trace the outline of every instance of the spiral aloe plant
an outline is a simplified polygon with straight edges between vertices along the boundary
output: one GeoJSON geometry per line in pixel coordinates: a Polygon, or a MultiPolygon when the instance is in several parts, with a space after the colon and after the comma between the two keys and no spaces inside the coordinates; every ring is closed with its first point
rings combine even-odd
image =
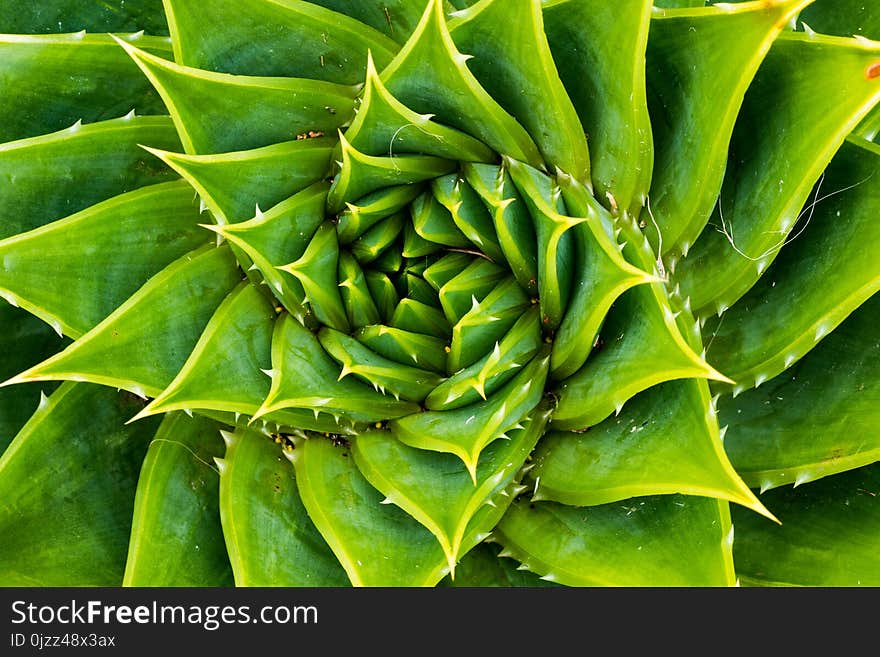
{"type": "Polygon", "coordinates": [[[0,289],[3,330],[0,334],[0,581],[3,585],[250,586],[581,586],[880,585],[880,162],[880,9],[861,0],[765,0],[728,4],[635,0],[151,0],[0,2],[0,289]]]}

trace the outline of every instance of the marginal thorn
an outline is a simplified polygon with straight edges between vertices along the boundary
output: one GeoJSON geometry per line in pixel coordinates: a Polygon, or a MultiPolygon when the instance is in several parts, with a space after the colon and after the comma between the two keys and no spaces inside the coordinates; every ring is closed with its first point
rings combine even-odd
{"type": "Polygon", "coordinates": [[[235,441],[235,437],[234,433],[222,430],[221,429],[220,433],[223,440],[227,448],[232,447],[235,441]]]}

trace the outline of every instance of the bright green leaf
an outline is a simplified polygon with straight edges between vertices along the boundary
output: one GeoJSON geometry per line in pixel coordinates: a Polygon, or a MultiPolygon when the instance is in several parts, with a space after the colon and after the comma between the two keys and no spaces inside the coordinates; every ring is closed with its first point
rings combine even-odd
{"type": "Polygon", "coordinates": [[[433,586],[446,574],[448,567],[440,545],[429,531],[397,506],[383,503],[383,495],[369,484],[355,464],[350,446],[343,444],[336,445],[329,439],[315,436],[305,439],[297,439],[291,455],[296,471],[296,482],[303,502],[310,516],[344,568],[353,586],[433,586]]]}
{"type": "Polygon", "coordinates": [[[223,444],[216,423],[202,418],[189,418],[183,413],[166,416],[151,442],[138,479],[131,536],[122,586],[193,586],[230,586],[233,580],[220,523],[219,504],[219,476],[213,459],[223,454],[223,444]]]}
{"type": "MultiPolygon", "coordinates": [[[[0,108],[0,142],[52,133],[75,125],[79,122],[88,123],[123,117],[133,110],[138,114],[166,114],[165,106],[148,81],[109,35],[73,34],[27,36],[14,34],[0,36],[0,93],[4,100],[0,108]]],[[[135,35],[123,36],[122,43],[136,43],[158,61],[171,56],[170,44],[166,38],[135,35]]]]}
{"type": "Polygon", "coordinates": [[[61,333],[77,338],[89,331],[134,293],[151,277],[175,260],[207,242],[207,233],[198,227],[198,206],[188,185],[179,180],[141,188],[92,206],[73,215],[27,232],[0,241],[0,296],[26,309],[52,325],[61,333]],[[102,272],[100,278],[93,275],[97,271],[102,272]]]}
{"type": "Polygon", "coordinates": [[[217,462],[220,469],[220,514],[229,557],[237,586],[321,586],[342,587],[348,584],[346,575],[311,520],[298,491],[299,482],[290,463],[282,455],[282,447],[267,436],[253,431],[240,431],[233,434],[223,433],[227,446],[226,455],[217,462]]]}
{"type": "Polygon", "coordinates": [[[240,274],[228,249],[207,245],[180,258],[154,276],[138,291],[104,320],[60,353],[8,381],[4,385],[25,381],[58,380],[89,381],[128,390],[140,395],[156,395],[170,383],[188,357],[213,313],[225,297],[240,280],[240,274]]]}
{"type": "Polygon", "coordinates": [[[597,506],[577,507],[550,502],[529,503],[521,498],[513,504],[492,536],[505,548],[500,555],[514,558],[531,571],[550,581],[571,586],[652,587],[717,587],[734,585],[734,577],[731,550],[733,535],[727,503],[709,498],[674,495],[662,495],[597,506]]]}

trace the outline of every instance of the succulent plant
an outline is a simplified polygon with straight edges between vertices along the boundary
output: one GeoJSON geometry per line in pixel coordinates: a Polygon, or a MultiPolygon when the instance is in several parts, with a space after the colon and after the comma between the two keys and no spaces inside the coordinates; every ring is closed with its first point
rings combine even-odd
{"type": "Polygon", "coordinates": [[[860,0],[765,0],[728,4],[634,0],[133,0],[0,4],[0,316],[0,501],[0,584],[35,586],[579,586],[880,585],[880,178],[880,41],[880,10],[860,0]]]}

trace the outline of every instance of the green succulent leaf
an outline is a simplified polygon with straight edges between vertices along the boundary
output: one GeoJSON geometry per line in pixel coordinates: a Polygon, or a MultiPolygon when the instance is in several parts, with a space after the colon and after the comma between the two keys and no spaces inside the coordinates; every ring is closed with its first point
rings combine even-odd
{"type": "Polygon", "coordinates": [[[526,208],[506,168],[495,165],[465,163],[462,167],[462,173],[464,177],[490,211],[495,230],[494,235],[503,256],[499,261],[506,261],[511,271],[523,288],[531,295],[536,296],[538,292],[538,259],[535,228],[526,208]]]}
{"type": "Polygon", "coordinates": [[[804,9],[797,19],[806,32],[807,27],[819,33],[847,37],[856,35],[875,40],[880,38],[880,7],[862,0],[838,0],[834,3],[818,2],[804,9]]]}
{"type": "Polygon", "coordinates": [[[767,505],[780,517],[781,525],[775,525],[760,517],[734,510],[733,516],[736,535],[734,554],[739,579],[744,586],[876,587],[880,582],[880,571],[876,558],[880,533],[880,505],[876,502],[880,491],[880,465],[874,464],[820,480],[806,486],[780,488],[762,495],[767,505]]]}
{"type": "MultiPolygon", "coordinates": [[[[0,350],[5,356],[0,362],[0,379],[5,380],[49,357],[66,345],[65,341],[49,326],[34,316],[5,302],[0,302],[0,326],[4,327],[0,335],[0,350]]],[[[55,388],[54,384],[35,383],[31,384],[0,388],[0,456],[36,409],[44,391],[48,393],[55,388]]]]}
{"type": "MultiPolygon", "coordinates": [[[[138,114],[164,114],[168,111],[157,93],[109,35],[79,33],[73,34],[25,35],[12,34],[0,35],[0,90],[5,100],[0,107],[0,142],[37,136],[78,125],[122,117],[133,111],[138,114]]],[[[160,61],[171,56],[170,44],[167,38],[144,36],[139,33],[122,37],[117,41],[131,47],[131,43],[137,43],[147,55],[160,61]]]]}
{"type": "MultiPolygon", "coordinates": [[[[820,2],[812,5],[804,10],[799,17],[800,24],[805,32],[814,31],[820,33],[846,37],[855,36],[880,41],[880,11],[877,6],[857,0],[841,0],[835,3],[820,2]]],[[[880,107],[876,106],[854,131],[854,134],[876,141],[878,132],[880,132],[880,107]]]]}
{"type": "Polygon", "coordinates": [[[339,248],[338,239],[332,224],[324,222],[318,227],[302,254],[293,262],[277,268],[295,277],[301,285],[304,292],[304,301],[308,302],[317,319],[323,323],[340,330],[349,330],[348,319],[337,283],[338,277],[339,248]]]}
{"type": "MultiPolygon", "coordinates": [[[[426,191],[413,201],[411,208],[411,214],[414,231],[426,241],[461,248],[471,246],[471,243],[455,222],[452,214],[430,191],[426,191]]],[[[453,268],[446,269],[443,265],[439,266],[441,270],[453,272],[453,268]]],[[[463,260],[460,256],[456,261],[463,260]]]]}
{"type": "Polygon", "coordinates": [[[276,314],[273,307],[255,286],[242,282],[221,303],[209,321],[187,360],[170,384],[147,405],[136,418],[178,410],[200,409],[252,414],[259,408],[269,391],[269,379],[260,371],[269,369],[272,333],[276,314]]]}
{"type": "Polygon", "coordinates": [[[872,110],[852,133],[854,135],[877,142],[878,136],[880,133],[880,113],[879,106],[875,106],[874,110],[872,110]]]}
{"type": "Polygon", "coordinates": [[[609,312],[601,329],[599,348],[575,374],[559,383],[556,389],[559,401],[552,422],[555,429],[580,430],[597,424],[623,407],[629,398],[655,385],[672,380],[696,378],[730,381],[694,352],[677,326],[675,316],[661,284],[636,286],[621,295],[609,312]]]}
{"type": "Polygon", "coordinates": [[[542,311],[542,321],[548,329],[553,330],[559,327],[571,294],[575,263],[574,228],[587,221],[586,217],[569,216],[561,197],[561,190],[552,179],[536,169],[509,159],[505,161],[514,183],[519,190],[534,222],[537,247],[538,293],[542,311]]]}
{"type": "Polygon", "coordinates": [[[367,326],[354,332],[355,338],[377,353],[402,365],[414,366],[441,374],[445,374],[447,355],[445,350],[447,346],[445,341],[436,337],[412,332],[382,324],[367,326]]]}
{"type": "Polygon", "coordinates": [[[570,179],[564,179],[562,193],[570,207],[570,213],[586,219],[572,228],[574,257],[574,269],[571,295],[558,329],[555,333],[551,363],[551,375],[558,380],[565,379],[579,370],[586,361],[609,310],[621,294],[638,285],[663,282],[662,278],[647,272],[657,269],[649,257],[643,258],[644,271],[630,264],[624,257],[617,239],[619,232],[607,211],[588,195],[574,192],[575,188],[584,190],[570,179]]]}
{"type": "Polygon", "coordinates": [[[875,294],[801,360],[757,389],[748,390],[735,397],[725,393],[719,400],[719,422],[727,428],[725,448],[738,472],[751,487],[765,490],[785,484],[802,484],[825,476],[868,465],[880,459],[880,443],[876,430],[878,402],[880,398],[880,346],[875,329],[880,318],[880,296],[875,294]]]}
{"type": "Polygon", "coordinates": [[[356,328],[379,323],[382,319],[367,278],[366,274],[356,258],[348,252],[344,251],[340,253],[338,268],[339,274],[339,286],[342,299],[350,325],[356,328]]]}
{"type": "Polygon", "coordinates": [[[310,78],[344,84],[356,84],[363,80],[366,54],[369,50],[382,66],[388,64],[398,49],[397,44],[385,36],[355,20],[320,7],[314,3],[295,0],[207,0],[196,5],[185,0],[165,0],[176,60],[186,66],[206,70],[253,76],[310,78]]]}
{"type": "Polygon", "coordinates": [[[332,134],[353,117],[355,87],[317,80],[264,76],[242,76],[206,71],[170,62],[117,38],[117,42],[128,53],[165,102],[188,154],[213,154],[254,149],[296,139],[297,135],[332,134]]]}
{"type": "Polygon", "coordinates": [[[494,228],[492,217],[485,205],[470,185],[457,174],[453,174],[435,178],[432,182],[432,189],[434,196],[449,212],[453,221],[464,236],[488,258],[497,263],[504,263],[505,257],[494,228]]]}
{"type": "Polygon", "coordinates": [[[16,0],[1,0],[0,5],[0,33],[12,34],[73,33],[85,30],[89,32],[134,32],[142,30],[151,35],[168,35],[168,28],[161,0],[54,0],[43,0],[37,3],[22,4],[16,0]]]}
{"type": "Polygon", "coordinates": [[[689,302],[681,300],[677,290],[670,291],[664,283],[668,276],[661,259],[657,259],[646,236],[642,235],[637,224],[626,220],[610,225],[607,217],[594,209],[583,186],[570,178],[561,180],[561,191],[567,205],[579,214],[600,218],[593,225],[593,235],[601,235],[600,227],[615,238],[620,235],[626,240],[619,248],[627,259],[639,265],[644,273],[650,270],[655,277],[642,280],[651,284],[632,287],[619,296],[605,317],[591,356],[579,370],[559,383],[553,391],[560,398],[553,420],[556,428],[570,430],[585,429],[602,421],[614,411],[619,412],[628,398],[659,383],[686,378],[702,378],[730,382],[730,380],[707,363],[703,355],[695,353],[702,346],[699,328],[689,309],[689,302]]]}
{"type": "Polygon", "coordinates": [[[586,137],[575,109],[555,68],[544,28],[540,0],[482,0],[454,14],[454,20],[450,22],[450,32],[457,48],[471,57],[468,61],[468,67],[480,83],[531,135],[548,166],[558,168],[584,181],[588,180],[590,163],[586,137]]]}
{"type": "Polygon", "coordinates": [[[455,374],[479,361],[486,354],[507,334],[530,304],[529,298],[515,280],[511,277],[500,282],[480,302],[474,303],[469,311],[465,313],[452,329],[452,336],[447,366],[447,371],[451,374],[455,374]]]}
{"type": "Polygon", "coordinates": [[[388,418],[406,415],[418,411],[418,405],[409,402],[390,399],[366,384],[344,376],[344,372],[326,352],[316,336],[288,315],[276,320],[272,344],[272,382],[271,389],[261,408],[253,415],[255,419],[277,410],[293,408],[313,410],[316,416],[322,412],[337,417],[344,417],[356,422],[375,423],[388,418]]]}
{"type": "Polygon", "coordinates": [[[112,197],[144,186],[168,181],[175,177],[174,173],[142,150],[138,144],[151,143],[163,148],[179,148],[179,139],[169,118],[162,116],[141,117],[132,115],[124,118],[83,125],[36,137],[0,144],[0,178],[10,182],[3,187],[4,202],[0,209],[0,238],[7,238],[73,214],[112,197]],[[53,193],[47,195],[45,187],[47,179],[52,179],[53,193]]]}
{"type": "Polygon", "coordinates": [[[505,548],[500,555],[514,558],[529,570],[552,582],[573,586],[649,587],[709,587],[728,586],[734,583],[732,552],[733,532],[727,503],[709,498],[680,495],[660,495],[596,506],[578,507],[549,502],[530,503],[522,499],[515,501],[492,536],[505,548]]]}
{"type": "Polygon", "coordinates": [[[607,586],[860,585],[877,581],[876,508],[878,361],[877,173],[880,150],[880,14],[861,0],[617,0],[81,0],[49,0],[16,6],[0,2],[0,411],[0,580],[14,586],[607,586]]]}
{"type": "MultiPolygon", "coordinates": [[[[658,8],[670,9],[703,7],[707,4],[707,0],[654,0],[653,5],[658,8]]],[[[741,2],[744,0],[735,0],[735,2],[741,2]]]]}
{"type": "Polygon", "coordinates": [[[538,306],[534,306],[522,314],[506,334],[489,350],[487,354],[471,365],[456,372],[436,385],[425,400],[425,407],[431,410],[449,410],[472,404],[493,394],[511,378],[538,353],[544,343],[542,338],[540,312],[538,306]]]}
{"type": "Polygon", "coordinates": [[[484,450],[474,480],[459,458],[453,455],[410,447],[382,432],[368,432],[359,435],[353,443],[353,454],[360,470],[371,484],[386,496],[386,502],[397,505],[427,528],[439,540],[453,576],[469,524],[484,504],[494,504],[491,499],[508,487],[542,434],[550,413],[545,410],[537,413],[523,428],[510,432],[509,440],[495,441],[484,450]]]}
{"type": "Polygon", "coordinates": [[[384,357],[373,351],[356,339],[336,330],[325,327],[320,330],[318,336],[321,344],[342,368],[341,376],[353,375],[364,382],[405,400],[420,402],[442,381],[442,377],[434,373],[419,368],[406,366],[384,357]]]}
{"type": "Polygon", "coordinates": [[[310,319],[313,311],[306,302],[306,292],[299,278],[284,270],[285,266],[300,259],[306,251],[312,238],[324,220],[323,210],[329,185],[325,182],[316,182],[272,207],[265,213],[260,212],[251,220],[233,224],[205,226],[228,240],[231,245],[238,248],[251,261],[282,306],[303,323],[310,319]]]}
{"type": "Polygon", "coordinates": [[[474,305],[474,299],[479,303],[505,278],[506,273],[503,268],[487,259],[464,256],[464,258],[455,258],[446,263],[440,262],[426,270],[427,280],[438,288],[438,296],[447,319],[451,325],[457,324],[474,305]],[[448,270],[445,265],[452,265],[448,270]]]}
{"type": "Polygon", "coordinates": [[[388,216],[407,209],[411,202],[422,193],[423,188],[420,184],[402,185],[389,187],[364,196],[355,203],[346,203],[346,209],[337,215],[337,233],[341,244],[349,244],[359,237],[377,223],[388,216]]]}
{"type": "Polygon", "coordinates": [[[634,214],[642,207],[650,186],[653,166],[652,128],[647,105],[645,61],[652,5],[651,0],[627,0],[611,3],[600,0],[548,0],[543,3],[544,25],[553,58],[562,81],[588,136],[591,161],[591,177],[597,198],[608,207],[634,214]]]}
{"type": "Polygon", "coordinates": [[[202,418],[190,418],[181,412],[165,416],[149,446],[138,480],[135,498],[131,537],[122,586],[230,586],[233,580],[220,523],[219,504],[219,474],[213,459],[223,455],[224,447],[216,422],[202,418]]]}
{"type": "Polygon", "coordinates": [[[189,155],[164,151],[154,148],[146,149],[176,171],[196,190],[218,224],[241,223],[253,218],[257,207],[271,208],[298,192],[325,179],[330,168],[331,142],[325,138],[284,142],[256,149],[212,155],[189,155]]]}
{"type": "Polygon", "coordinates": [[[714,6],[696,11],[685,10],[656,12],[652,18],[648,48],[648,71],[649,105],[653,128],[655,163],[649,204],[642,213],[655,248],[675,258],[687,252],[709,220],[723,180],[731,136],[745,93],[773,42],[792,17],[814,0],[790,0],[785,2],[746,2],[732,6],[714,6]]]}
{"type": "Polygon", "coordinates": [[[694,310],[702,316],[726,310],[758,280],[789,239],[816,181],[853,128],[880,99],[880,78],[870,73],[880,61],[880,45],[871,42],[796,33],[782,33],[774,43],[747,94],[732,140],[729,166],[716,213],[689,254],[677,264],[676,273],[684,297],[690,297],[694,310]]]}
{"type": "Polygon", "coordinates": [[[303,502],[318,529],[333,551],[354,586],[433,586],[445,575],[448,568],[441,546],[430,532],[396,505],[382,503],[383,495],[371,485],[357,467],[348,444],[335,445],[333,441],[319,437],[297,438],[291,456],[296,469],[296,481],[303,502]]]}
{"type": "Polygon", "coordinates": [[[339,163],[340,173],[334,179],[328,198],[328,210],[333,213],[342,211],[346,204],[355,202],[371,193],[383,188],[426,181],[448,173],[456,168],[455,162],[427,155],[410,155],[406,154],[384,157],[367,155],[356,150],[340,132],[341,158],[339,163]]]}
{"type": "Polygon", "coordinates": [[[632,399],[617,417],[610,418],[583,433],[551,432],[542,440],[533,457],[534,466],[528,473],[534,487],[533,500],[550,500],[577,506],[599,505],[642,496],[665,494],[701,495],[735,502],[764,515],[771,516],[740,478],[725,454],[714,405],[706,381],[692,380],[669,382],[654,386],[632,399]]]}
{"type": "Polygon", "coordinates": [[[64,380],[88,381],[124,389],[139,395],[157,395],[171,382],[193,349],[210,317],[226,296],[240,280],[239,272],[228,249],[206,245],[178,259],[153,277],[139,290],[106,318],[63,351],[8,381],[4,385],[19,381],[64,380]]]}
{"type": "Polygon", "coordinates": [[[499,556],[502,548],[496,544],[488,543],[481,543],[466,554],[457,565],[454,580],[448,576],[440,582],[441,586],[468,588],[483,587],[509,587],[542,588],[559,587],[560,585],[544,580],[537,575],[521,568],[521,564],[512,558],[499,556]]]}
{"type": "Polygon", "coordinates": [[[803,214],[802,224],[796,228],[790,243],[784,247],[764,275],[735,306],[718,319],[710,319],[704,328],[711,341],[708,353],[713,363],[737,382],[736,393],[753,384],[758,385],[784,371],[811,349],[862,303],[880,289],[880,252],[875,245],[880,243],[880,231],[876,219],[880,206],[880,193],[872,179],[880,174],[880,146],[855,137],[845,142],[823,176],[803,214]],[[858,250],[848,247],[858,243],[858,250]]]}
{"type": "Polygon", "coordinates": [[[42,401],[39,408],[0,458],[0,490],[4,501],[0,509],[0,525],[4,548],[0,553],[0,581],[5,586],[119,586],[122,581],[132,520],[132,511],[140,467],[159,422],[155,419],[129,428],[123,424],[141,406],[138,399],[107,387],[67,382],[42,401]]]}
{"type": "Polygon", "coordinates": [[[345,15],[350,16],[382,32],[399,43],[405,43],[410,37],[423,15],[426,0],[309,0],[314,4],[323,6],[345,15]]]}
{"type": "Polygon", "coordinates": [[[537,166],[542,162],[540,153],[529,135],[513,116],[506,112],[479,83],[466,65],[467,57],[458,51],[450,34],[441,0],[428,0],[423,16],[413,35],[390,64],[381,72],[381,77],[390,93],[415,112],[433,114],[437,120],[474,136],[496,151],[537,166]]]}
{"type": "Polygon", "coordinates": [[[393,96],[382,81],[372,56],[367,61],[365,84],[356,116],[345,132],[346,139],[353,148],[367,155],[392,157],[397,153],[414,153],[464,161],[493,162],[496,156],[486,145],[463,132],[433,121],[431,114],[420,114],[411,110],[393,96]]]}
{"type": "Polygon", "coordinates": [[[190,187],[180,180],[141,188],[94,205],[71,216],[0,241],[0,296],[36,315],[66,335],[79,338],[117,308],[147,280],[172,262],[205,243],[205,234],[197,225],[199,213],[190,187]],[[99,279],[88,274],[97,268],[104,275],[99,279]],[[47,269],[46,262],[54,263],[47,269]]]}
{"type": "Polygon", "coordinates": [[[502,437],[529,418],[542,399],[550,356],[545,351],[538,354],[492,397],[480,402],[452,410],[432,411],[411,415],[392,421],[390,425],[393,436],[411,447],[453,454],[463,461],[472,479],[476,483],[479,456],[489,444],[502,437]]]}
{"type": "Polygon", "coordinates": [[[438,337],[442,339],[449,337],[451,329],[441,309],[408,297],[400,301],[389,323],[396,328],[438,337]]]}
{"type": "MultiPolygon", "coordinates": [[[[300,483],[289,461],[282,457],[283,448],[267,436],[251,430],[241,430],[234,433],[224,432],[223,437],[226,443],[225,457],[216,460],[220,471],[219,504],[223,531],[236,586],[323,586],[340,587],[349,584],[345,573],[313,523],[298,490],[300,483]]],[[[288,450],[291,444],[282,442],[288,450]]]]}

